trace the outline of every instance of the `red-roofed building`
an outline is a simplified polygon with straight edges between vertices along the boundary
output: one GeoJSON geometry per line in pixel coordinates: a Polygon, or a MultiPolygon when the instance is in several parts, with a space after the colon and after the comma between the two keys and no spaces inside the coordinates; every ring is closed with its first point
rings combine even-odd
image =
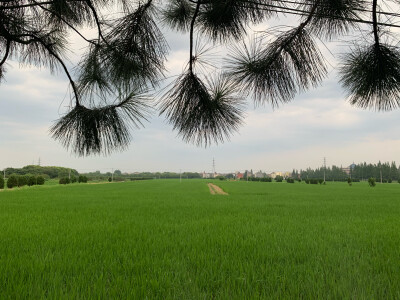
{"type": "Polygon", "coordinates": [[[237,172],[235,176],[237,180],[238,178],[239,180],[243,178],[244,178],[244,174],[239,172],[237,172]]]}

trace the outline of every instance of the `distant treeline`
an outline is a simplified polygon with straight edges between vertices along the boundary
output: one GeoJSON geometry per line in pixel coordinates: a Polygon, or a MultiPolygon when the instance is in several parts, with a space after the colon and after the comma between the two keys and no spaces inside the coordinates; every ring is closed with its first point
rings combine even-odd
{"type": "Polygon", "coordinates": [[[55,178],[68,177],[69,175],[74,176],[79,176],[79,173],[75,169],[71,169],[63,167],[53,166],[45,166],[29,165],[22,168],[9,168],[5,169],[6,177],[13,175],[41,175],[47,178],[55,178]]]}
{"type": "Polygon", "coordinates": [[[350,177],[354,181],[368,180],[368,178],[376,178],[377,181],[380,181],[382,175],[382,180],[387,181],[395,181],[399,180],[400,176],[399,177],[400,170],[395,162],[390,163],[388,162],[384,163],[370,164],[364,163],[354,164],[350,166],[350,173],[348,174],[340,167],[336,166],[328,167],[325,170],[323,167],[315,169],[309,168],[305,170],[293,170],[292,174],[292,178],[311,179],[313,178],[316,179],[324,178],[324,170],[325,172],[325,177],[327,181],[346,181],[350,177]]]}
{"type": "Polygon", "coordinates": [[[197,178],[201,178],[201,175],[199,173],[191,172],[185,172],[181,174],[172,172],[150,172],[130,173],[126,173],[122,174],[121,170],[115,170],[113,174],[110,172],[102,173],[99,171],[81,174],[87,176],[89,180],[107,180],[112,177],[114,181],[136,180],[153,179],[176,179],[180,177],[190,179],[197,178]]]}

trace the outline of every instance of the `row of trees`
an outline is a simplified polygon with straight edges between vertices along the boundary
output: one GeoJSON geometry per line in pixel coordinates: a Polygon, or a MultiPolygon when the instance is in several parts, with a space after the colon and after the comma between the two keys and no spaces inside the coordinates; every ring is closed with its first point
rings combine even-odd
{"type": "Polygon", "coordinates": [[[398,181],[400,178],[400,169],[393,160],[391,163],[387,162],[383,163],[379,162],[377,164],[373,164],[361,163],[354,166],[350,171],[350,175],[352,179],[365,180],[369,178],[376,178],[377,181],[388,181],[386,182],[393,181],[398,181]]]}
{"type": "Polygon", "coordinates": [[[335,166],[331,166],[333,167],[327,167],[325,170],[323,167],[315,169],[308,168],[305,170],[293,170],[291,177],[293,178],[305,180],[308,179],[315,179],[324,178],[324,173],[325,171],[325,175],[326,181],[346,181],[349,176],[341,167],[335,166]]]}
{"type": "MultiPolygon", "coordinates": [[[[28,175],[12,175],[8,177],[7,182],[7,188],[11,189],[15,187],[20,187],[28,185],[28,186],[39,185],[44,185],[46,179],[42,176],[28,175]]],[[[0,188],[4,188],[4,180],[2,177],[0,180],[0,188]]]]}
{"type": "Polygon", "coordinates": [[[349,167],[349,173],[345,172],[342,167],[334,166],[326,168],[322,167],[315,169],[308,168],[305,170],[293,170],[291,176],[292,178],[309,179],[317,179],[325,177],[326,181],[346,181],[350,177],[354,181],[361,181],[366,180],[369,178],[375,178],[379,181],[386,182],[398,181],[400,178],[400,170],[394,161],[391,163],[388,162],[384,163],[379,162],[376,164],[368,164],[365,162],[357,164],[354,164],[349,167]]]}
{"type": "Polygon", "coordinates": [[[86,176],[82,175],[81,175],[78,177],[73,176],[69,177],[63,177],[59,179],[59,184],[67,184],[79,182],[80,183],[87,183],[88,179],[86,176]]]}

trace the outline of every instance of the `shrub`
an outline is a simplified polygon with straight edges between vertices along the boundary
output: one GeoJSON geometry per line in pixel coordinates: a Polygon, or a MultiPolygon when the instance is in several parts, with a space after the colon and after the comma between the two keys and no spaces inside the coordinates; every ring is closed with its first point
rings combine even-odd
{"type": "Polygon", "coordinates": [[[4,178],[0,176],[0,189],[4,189],[4,178]]]}
{"type": "Polygon", "coordinates": [[[112,178],[110,176],[108,179],[108,182],[112,182],[112,178]]]}
{"type": "Polygon", "coordinates": [[[283,181],[283,177],[278,175],[278,176],[275,177],[275,181],[278,182],[282,182],[283,181]]]}
{"type": "Polygon", "coordinates": [[[80,175],[78,179],[78,182],[81,183],[87,183],[88,180],[86,176],[80,175]]]}
{"type": "Polygon", "coordinates": [[[59,184],[70,184],[70,180],[69,177],[63,177],[59,179],[59,184]]]}
{"type": "Polygon", "coordinates": [[[224,176],[217,176],[216,179],[218,179],[222,181],[226,179],[224,176]]]}
{"type": "Polygon", "coordinates": [[[24,186],[28,184],[29,176],[23,175],[20,176],[19,175],[17,179],[18,183],[18,187],[20,187],[24,186]]]}
{"type": "Polygon", "coordinates": [[[272,182],[272,178],[268,177],[264,177],[266,178],[261,178],[260,181],[263,182],[272,182]]]}
{"type": "Polygon", "coordinates": [[[287,180],[287,183],[294,183],[295,182],[293,178],[287,178],[286,182],[287,180]]]}
{"type": "Polygon", "coordinates": [[[44,185],[45,182],[45,178],[42,176],[37,176],[36,181],[37,185],[44,185]]]}
{"type": "Polygon", "coordinates": [[[324,180],[322,179],[318,179],[319,184],[323,184],[324,180]]]}
{"type": "Polygon", "coordinates": [[[310,184],[310,179],[305,179],[306,184],[310,184]]]}
{"type": "Polygon", "coordinates": [[[318,184],[319,182],[319,180],[317,179],[310,179],[309,182],[311,184],[318,184]]]}
{"type": "Polygon", "coordinates": [[[348,185],[351,186],[352,186],[352,179],[349,177],[347,180],[348,185]]]}
{"type": "Polygon", "coordinates": [[[302,182],[302,179],[300,178],[297,179],[298,182],[302,182]]]}
{"type": "Polygon", "coordinates": [[[34,176],[32,175],[28,177],[27,185],[30,186],[36,185],[37,183],[37,178],[34,176]]]}
{"type": "Polygon", "coordinates": [[[368,179],[368,183],[370,187],[375,187],[376,186],[376,182],[375,178],[372,177],[368,179]]]}
{"type": "Polygon", "coordinates": [[[77,178],[75,176],[71,176],[70,182],[72,183],[76,183],[77,182],[77,178]]]}
{"type": "Polygon", "coordinates": [[[392,179],[390,177],[388,180],[388,183],[392,183],[392,179]]]}
{"type": "Polygon", "coordinates": [[[48,175],[46,174],[40,174],[39,176],[43,177],[45,180],[46,181],[52,178],[48,175]]]}
{"type": "Polygon", "coordinates": [[[7,183],[7,188],[13,189],[11,188],[18,186],[18,179],[16,175],[12,175],[8,178],[7,183]]]}

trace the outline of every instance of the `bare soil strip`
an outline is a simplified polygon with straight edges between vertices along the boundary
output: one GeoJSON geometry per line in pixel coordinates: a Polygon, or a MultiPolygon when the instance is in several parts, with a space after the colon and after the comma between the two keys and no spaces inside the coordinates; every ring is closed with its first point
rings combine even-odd
{"type": "Polygon", "coordinates": [[[214,195],[215,194],[224,195],[228,195],[228,193],[224,192],[220,187],[211,183],[208,183],[208,186],[210,190],[210,193],[214,195]]]}
{"type": "Polygon", "coordinates": [[[215,193],[214,188],[213,190],[212,184],[209,183],[208,185],[210,192],[210,194],[214,195],[215,193]]]}

